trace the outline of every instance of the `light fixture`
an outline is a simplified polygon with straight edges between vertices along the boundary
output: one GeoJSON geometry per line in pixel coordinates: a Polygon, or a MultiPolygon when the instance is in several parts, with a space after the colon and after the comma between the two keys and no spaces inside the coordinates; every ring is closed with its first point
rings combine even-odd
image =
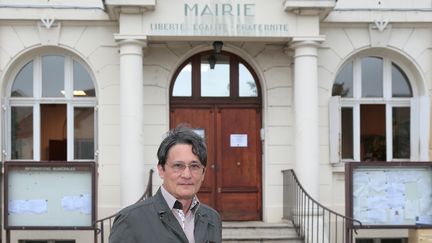
{"type": "Polygon", "coordinates": [[[211,69],[213,70],[215,68],[216,62],[217,61],[215,55],[211,55],[208,57],[208,61],[210,68],[211,69]]]}
{"type": "Polygon", "coordinates": [[[223,44],[223,42],[221,41],[214,41],[213,44],[214,53],[216,54],[220,54],[222,50],[223,44]]]}

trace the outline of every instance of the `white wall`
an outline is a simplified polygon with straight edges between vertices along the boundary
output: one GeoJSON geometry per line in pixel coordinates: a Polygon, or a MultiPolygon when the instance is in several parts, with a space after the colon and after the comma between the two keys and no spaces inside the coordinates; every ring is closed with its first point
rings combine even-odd
{"type": "Polygon", "coordinates": [[[397,8],[401,9],[420,8],[418,9],[431,8],[432,6],[432,2],[429,0],[364,0],[360,1],[356,0],[338,0],[336,4],[336,9],[351,8],[379,8],[386,9],[390,8],[394,9],[397,8]]]}
{"type": "Polygon", "coordinates": [[[393,59],[405,64],[405,66],[412,75],[411,77],[420,94],[431,94],[432,53],[429,48],[432,38],[432,30],[422,26],[414,27],[410,27],[403,24],[390,24],[387,29],[382,32],[368,24],[355,24],[325,23],[321,29],[321,33],[326,36],[326,41],[323,42],[319,50],[319,71],[320,93],[320,121],[321,133],[320,131],[322,152],[321,159],[321,192],[320,196],[321,202],[343,213],[344,213],[345,194],[344,169],[343,164],[332,165],[329,163],[328,146],[329,141],[328,114],[328,100],[331,95],[332,85],[338,71],[347,59],[360,52],[369,50],[373,53],[390,55],[393,59]]]}
{"type": "MultiPolygon", "coordinates": [[[[39,47],[44,46],[42,52],[63,48],[66,54],[76,55],[83,59],[89,66],[95,77],[99,104],[98,108],[99,156],[98,160],[99,164],[98,192],[99,202],[99,218],[117,211],[120,200],[119,193],[119,136],[118,132],[119,128],[119,99],[118,95],[119,83],[119,65],[118,48],[113,38],[113,34],[118,30],[115,24],[104,24],[103,26],[81,23],[77,25],[71,24],[57,25],[60,27],[41,31],[38,27],[39,22],[0,22],[0,69],[2,94],[5,95],[7,85],[11,78],[10,74],[17,64],[31,58],[32,53],[39,52],[39,47]]],[[[33,237],[42,239],[46,238],[69,239],[77,237],[78,242],[87,243],[93,232],[69,232],[65,234],[61,232],[48,232],[44,234],[33,232],[19,232],[13,231],[12,236],[19,236],[23,239],[33,237]]]]}
{"type": "MultiPolygon", "coordinates": [[[[113,37],[118,31],[117,22],[105,21],[106,15],[97,12],[98,21],[63,22],[57,27],[48,30],[40,26],[40,21],[13,21],[9,20],[0,22],[0,77],[3,97],[14,65],[27,58],[27,52],[42,46],[47,50],[54,47],[63,48],[80,57],[88,64],[96,79],[98,97],[98,141],[99,151],[98,206],[99,218],[112,214],[120,208],[120,169],[119,68],[118,46],[113,37]]],[[[432,31],[428,23],[421,23],[428,12],[391,13],[383,15],[357,15],[347,11],[343,13],[337,12],[331,13],[322,24],[320,34],[325,35],[325,40],[320,47],[318,52],[320,159],[320,202],[343,213],[345,200],[345,187],[343,165],[330,165],[329,160],[328,101],[337,71],[347,59],[359,52],[371,48],[389,53],[409,67],[419,88],[424,90],[424,94],[431,94],[432,62],[432,52],[430,48],[432,41],[432,31]],[[374,21],[382,17],[390,22],[382,32],[376,28],[374,21]],[[404,20],[415,23],[407,24],[404,20]]],[[[274,43],[252,42],[242,39],[242,42],[226,42],[224,48],[240,56],[251,64],[260,79],[263,93],[263,125],[265,132],[263,151],[263,219],[267,222],[276,222],[281,220],[282,212],[282,170],[294,168],[295,162],[293,102],[293,73],[292,52],[286,48],[287,44],[282,42],[274,43]]],[[[169,87],[172,76],[177,67],[187,58],[200,51],[211,49],[211,42],[197,42],[167,41],[156,43],[150,43],[144,52],[144,131],[146,138],[143,149],[146,170],[155,169],[157,164],[156,153],[158,146],[169,126],[169,87]]],[[[363,8],[391,8],[431,8],[431,0],[406,1],[402,0],[377,0],[338,0],[336,9],[363,8]]],[[[41,235],[37,232],[36,237],[57,238],[59,232],[46,232],[41,235]]],[[[154,191],[162,183],[156,172],[154,178],[154,191]]],[[[0,4],[19,3],[14,0],[0,0],[0,4]]],[[[90,235],[79,238],[78,242],[88,242],[90,235]]],[[[19,232],[22,237],[35,234],[33,232],[19,232]]],[[[35,11],[34,15],[43,16],[47,11],[35,11]]],[[[10,9],[9,16],[16,15],[19,11],[10,9]]],[[[97,5],[98,1],[79,1],[97,5]]],[[[90,18],[91,12],[86,12],[84,18],[90,18]]],[[[58,11],[52,15],[57,19],[58,11]]],[[[7,10],[1,8],[0,13],[7,10]]]]}
{"type": "Polygon", "coordinates": [[[0,6],[4,6],[25,7],[31,6],[36,7],[46,6],[53,7],[51,6],[64,7],[83,7],[87,8],[91,7],[96,8],[103,8],[103,5],[102,0],[47,0],[0,0],[0,6]]]}

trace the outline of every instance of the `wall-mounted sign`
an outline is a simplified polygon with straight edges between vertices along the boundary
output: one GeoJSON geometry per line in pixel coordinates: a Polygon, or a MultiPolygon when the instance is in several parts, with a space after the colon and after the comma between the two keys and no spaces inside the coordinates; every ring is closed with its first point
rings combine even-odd
{"type": "Polygon", "coordinates": [[[248,145],[248,135],[246,134],[231,134],[230,137],[230,147],[247,147],[248,145]]]}
{"type": "Polygon", "coordinates": [[[347,163],[345,171],[347,180],[347,212],[348,216],[361,221],[364,228],[392,228],[401,227],[408,228],[423,227],[432,228],[432,190],[430,185],[432,184],[432,163],[424,162],[392,162],[384,163],[374,162],[372,163],[347,163]]]}
{"type": "Polygon", "coordinates": [[[192,130],[202,138],[205,139],[205,129],[201,128],[196,128],[192,130]]]}
{"type": "Polygon", "coordinates": [[[282,37],[290,37],[295,31],[295,17],[285,11],[281,4],[280,0],[268,0],[264,1],[252,0],[221,0],[217,1],[189,0],[178,1],[166,0],[158,0],[155,10],[143,14],[144,32],[152,36],[241,36],[247,37],[251,36],[282,37]],[[270,12],[272,18],[268,18],[270,12]]]}
{"type": "Polygon", "coordinates": [[[4,163],[5,171],[5,195],[4,216],[5,228],[13,230],[56,229],[88,230],[93,229],[96,216],[95,208],[96,196],[95,182],[96,166],[95,162],[8,162],[4,163]]]}

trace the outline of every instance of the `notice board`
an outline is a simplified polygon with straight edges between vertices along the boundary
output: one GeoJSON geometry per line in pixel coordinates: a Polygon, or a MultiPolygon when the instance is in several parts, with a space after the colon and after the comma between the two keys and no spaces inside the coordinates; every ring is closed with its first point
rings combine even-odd
{"type": "Polygon", "coordinates": [[[365,163],[348,163],[346,170],[347,182],[349,183],[347,187],[347,208],[348,216],[361,221],[364,227],[381,228],[393,228],[402,227],[407,228],[432,227],[432,163],[428,162],[395,162],[381,163],[367,162],[365,163]]]}
{"type": "Polygon", "coordinates": [[[95,162],[5,162],[5,198],[4,216],[5,218],[5,229],[93,229],[96,216],[95,211],[95,162]]]}

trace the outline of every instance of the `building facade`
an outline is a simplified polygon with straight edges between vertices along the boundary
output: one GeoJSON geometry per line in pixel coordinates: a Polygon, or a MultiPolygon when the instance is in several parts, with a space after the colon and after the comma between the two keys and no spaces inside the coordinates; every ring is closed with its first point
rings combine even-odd
{"type": "MultiPolygon", "coordinates": [[[[364,161],[430,161],[430,95],[432,58],[431,47],[432,2],[428,0],[364,0],[266,0],[173,1],[167,0],[106,0],[68,1],[0,0],[0,76],[2,101],[1,132],[2,161],[95,161],[97,165],[97,214],[100,219],[137,200],[146,186],[149,170],[157,168],[156,150],[166,131],[180,123],[188,123],[207,140],[209,151],[209,164],[200,199],[217,209],[225,220],[277,222],[282,221],[283,201],[282,169],[294,169],[306,191],[323,204],[344,214],[345,206],[344,164],[364,161]],[[250,202],[246,208],[243,201],[250,202]]],[[[43,239],[71,239],[77,242],[90,242],[94,234],[90,231],[21,231],[12,232],[11,241],[43,239]]],[[[394,237],[407,238],[407,230],[364,232],[377,238],[394,237]]],[[[161,181],[156,174],[153,183],[156,190],[161,181]]],[[[50,189],[61,190],[62,185],[52,185],[50,189]]]]}

